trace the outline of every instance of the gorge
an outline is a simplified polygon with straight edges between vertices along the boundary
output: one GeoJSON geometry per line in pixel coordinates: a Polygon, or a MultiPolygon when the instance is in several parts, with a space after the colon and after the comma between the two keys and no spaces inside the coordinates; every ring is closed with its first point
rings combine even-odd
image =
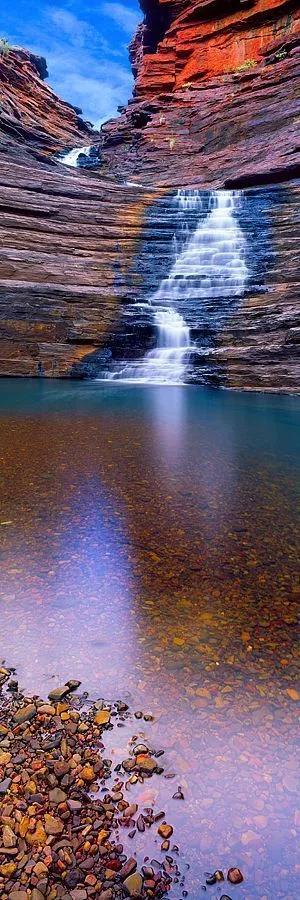
{"type": "Polygon", "coordinates": [[[0,900],[129,900],[296,900],[299,896],[299,828],[297,718],[300,698],[298,657],[299,553],[299,463],[300,12],[297,0],[139,0],[140,22],[128,48],[134,81],[132,96],[122,106],[112,87],[114,71],[128,84],[128,70],[120,72],[125,34],[137,18],[133,0],[80,4],[80,0],[64,0],[58,5],[15,0],[7,19],[32,38],[36,53],[0,39],[0,561],[0,900]],[[58,97],[47,81],[47,62],[39,53],[48,37],[50,72],[58,70],[70,100],[80,87],[108,86],[108,105],[120,113],[105,123],[96,107],[97,128],[83,118],[80,109],[58,97]],[[71,33],[77,62],[71,78],[66,35],[71,33]],[[98,77],[104,59],[110,73],[98,77]]]}
{"type": "MultiPolygon", "coordinates": [[[[173,250],[179,223],[174,202],[178,191],[244,190],[239,220],[247,250],[248,279],[239,294],[220,296],[207,318],[202,295],[193,299],[194,329],[198,363],[191,378],[210,384],[254,390],[297,391],[297,245],[299,238],[299,22],[298,4],[287,0],[232,0],[224,5],[215,0],[146,1],[141,4],[144,19],[133,40],[130,52],[135,81],[134,95],[116,120],[106,123],[98,134],[69,105],[57,98],[45,83],[46,63],[24,50],[12,49],[0,58],[2,101],[0,112],[1,154],[1,309],[0,374],[53,377],[99,377],[109,358],[140,360],[155,347],[155,326],[143,306],[154,291],[163,290],[173,266],[173,250]],[[63,164],[68,152],[72,168],[63,164]],[[132,306],[137,303],[135,328],[132,306]],[[205,358],[201,365],[201,349],[205,346],[205,358]]],[[[196,210],[183,209],[179,226],[197,232],[196,210]]]]}

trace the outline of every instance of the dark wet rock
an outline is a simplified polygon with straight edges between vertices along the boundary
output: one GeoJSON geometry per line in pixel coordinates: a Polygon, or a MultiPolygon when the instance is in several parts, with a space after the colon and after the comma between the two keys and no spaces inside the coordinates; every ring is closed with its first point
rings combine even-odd
{"type": "Polygon", "coordinates": [[[53,690],[49,692],[48,696],[50,700],[54,702],[58,702],[64,699],[69,693],[75,691],[80,685],[80,681],[70,680],[64,685],[59,687],[54,688],[53,690]]]}
{"type": "Polygon", "coordinates": [[[217,880],[215,872],[211,874],[207,874],[206,879],[206,884],[208,885],[212,885],[216,884],[217,880]]]}
{"type": "Polygon", "coordinates": [[[139,815],[138,819],[137,820],[137,827],[138,831],[142,833],[143,832],[145,831],[145,824],[144,819],[142,815],[139,815]]]}
{"type": "Polygon", "coordinates": [[[129,758],[125,760],[124,760],[122,764],[125,771],[128,772],[129,772],[133,770],[135,766],[135,762],[133,759],[129,758]]]}
{"type": "Polygon", "coordinates": [[[80,882],[82,878],[82,874],[79,869],[71,869],[67,874],[65,880],[65,884],[70,890],[76,888],[77,884],[80,883],[80,882]]]}
{"type": "Polygon", "coordinates": [[[119,873],[121,880],[123,881],[135,872],[137,867],[137,860],[132,857],[130,857],[125,864],[121,869],[119,873]]]}
{"type": "Polygon", "coordinates": [[[227,878],[230,883],[235,884],[240,884],[244,880],[240,869],[236,867],[231,867],[228,871],[227,878]]]}

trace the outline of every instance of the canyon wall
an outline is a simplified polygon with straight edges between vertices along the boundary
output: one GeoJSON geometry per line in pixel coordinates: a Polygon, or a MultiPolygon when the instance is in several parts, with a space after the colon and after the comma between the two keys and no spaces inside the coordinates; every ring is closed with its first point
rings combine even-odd
{"type": "Polygon", "coordinates": [[[0,82],[1,88],[0,119],[1,153],[18,147],[29,148],[36,156],[39,152],[50,154],[65,147],[74,146],[74,141],[80,144],[86,144],[93,135],[91,126],[83,121],[80,115],[81,111],[59,98],[45,81],[48,75],[46,60],[20,48],[12,48],[0,53],[0,82]]]}
{"type": "MultiPolygon", "coordinates": [[[[123,313],[137,301],[147,300],[159,278],[168,274],[174,220],[173,196],[179,186],[210,188],[245,185],[250,191],[254,205],[267,210],[268,230],[267,256],[259,281],[253,281],[241,301],[233,305],[229,317],[220,312],[217,328],[213,328],[203,370],[199,361],[199,382],[240,388],[298,391],[297,344],[298,281],[296,244],[299,239],[299,111],[299,4],[267,0],[228,0],[222,3],[210,0],[140,0],[146,17],[131,45],[131,55],[135,78],[134,96],[119,118],[105,125],[101,137],[96,135],[73,107],[57,98],[45,81],[45,62],[20,49],[0,58],[1,107],[0,112],[0,375],[88,377],[102,372],[110,353],[122,354],[122,348],[142,355],[153,340],[153,329],[137,329],[134,336],[123,313]],[[101,142],[102,165],[94,170],[66,169],[56,157],[63,148],[101,142]],[[272,183],[281,182],[280,190],[272,187],[272,183]]],[[[257,216],[253,226],[250,202],[245,227],[260,257],[266,236],[257,216]]]]}
{"type": "Polygon", "coordinates": [[[123,111],[120,119],[105,125],[103,130],[105,158],[109,164],[143,181],[170,186],[194,183],[206,187],[239,184],[263,183],[295,177],[300,172],[299,125],[300,77],[300,7],[293,0],[172,0],[144,0],[141,4],[145,12],[145,21],[139,28],[131,46],[131,57],[135,80],[134,98],[123,111]]]}

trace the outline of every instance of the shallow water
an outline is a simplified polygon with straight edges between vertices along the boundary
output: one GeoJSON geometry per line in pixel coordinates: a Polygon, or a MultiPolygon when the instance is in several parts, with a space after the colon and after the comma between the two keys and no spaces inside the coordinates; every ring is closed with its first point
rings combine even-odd
{"type": "MultiPolygon", "coordinates": [[[[224,893],[233,898],[295,900],[299,895],[295,849],[300,820],[296,765],[296,714],[297,640],[296,617],[299,532],[297,524],[300,400],[294,397],[237,394],[190,387],[152,387],[1,380],[0,385],[1,528],[1,656],[17,668],[22,687],[45,694],[51,685],[71,677],[80,679],[93,696],[127,700],[132,708],[154,713],[154,724],[134,721],[108,735],[107,744],[116,761],[125,756],[128,737],[134,732],[144,734],[155,748],[165,747],[164,772],[177,776],[172,780],[154,777],[149,784],[150,797],[141,800],[165,809],[180,850],[180,868],[185,871],[190,900],[199,900],[205,871],[239,865],[246,878],[240,887],[207,888],[206,896],[214,900],[224,893]],[[170,799],[180,783],[186,800],[170,799]]],[[[150,834],[138,837],[141,855],[160,853],[150,834]]],[[[169,897],[180,898],[183,890],[175,885],[169,897]]],[[[133,786],[132,799],[145,791],[133,786]]]]}

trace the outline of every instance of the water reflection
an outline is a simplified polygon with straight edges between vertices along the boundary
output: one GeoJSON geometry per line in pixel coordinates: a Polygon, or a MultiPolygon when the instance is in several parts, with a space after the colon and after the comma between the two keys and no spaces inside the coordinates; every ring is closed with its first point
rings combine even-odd
{"type": "MultiPolygon", "coordinates": [[[[1,520],[10,524],[2,526],[2,581],[1,654],[17,666],[24,686],[45,692],[54,673],[59,679],[78,676],[94,695],[129,697],[134,708],[154,712],[155,723],[141,726],[152,745],[166,748],[165,769],[184,790],[185,802],[171,800],[173,781],[158,779],[150,783],[157,802],[175,825],[175,837],[186,861],[192,864],[186,884],[191,900],[198,900],[204,870],[238,864],[246,874],[245,885],[234,889],[234,898],[296,898],[295,845],[298,825],[294,718],[296,704],[287,692],[295,687],[297,642],[295,621],[298,532],[295,516],[298,459],[295,429],[300,402],[291,398],[265,398],[207,392],[191,387],[130,389],[69,386],[44,387],[42,398],[36,385],[9,386],[12,415],[1,414],[1,455],[5,473],[1,520]]],[[[117,761],[132,732],[132,725],[111,735],[109,750],[117,761]]],[[[159,852],[149,836],[149,854],[159,852]]],[[[144,856],[145,837],[138,838],[144,856]]],[[[132,799],[142,788],[132,787],[132,799]]],[[[183,896],[175,886],[173,898],[183,896]]]]}

